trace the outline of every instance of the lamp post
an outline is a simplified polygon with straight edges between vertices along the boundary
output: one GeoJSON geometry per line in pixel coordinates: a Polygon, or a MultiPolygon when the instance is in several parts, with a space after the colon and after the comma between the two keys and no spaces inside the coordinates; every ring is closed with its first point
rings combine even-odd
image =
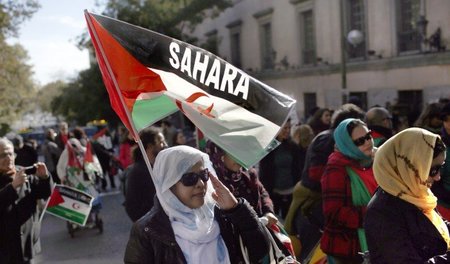
{"type": "Polygon", "coordinates": [[[350,31],[346,36],[344,32],[346,31],[345,27],[344,8],[345,1],[341,1],[340,19],[341,25],[341,82],[342,102],[343,104],[347,103],[348,99],[347,80],[347,71],[346,67],[347,51],[347,42],[354,46],[358,45],[363,41],[364,37],[361,31],[355,29],[350,31]]]}

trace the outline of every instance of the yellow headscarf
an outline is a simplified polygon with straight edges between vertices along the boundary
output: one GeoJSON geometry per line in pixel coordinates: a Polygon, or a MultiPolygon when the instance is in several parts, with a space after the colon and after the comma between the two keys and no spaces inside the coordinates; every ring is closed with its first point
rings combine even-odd
{"type": "Polygon", "coordinates": [[[409,128],[398,133],[383,144],[378,150],[375,156],[373,167],[374,175],[377,182],[381,188],[390,194],[415,205],[426,215],[435,226],[450,248],[450,238],[448,229],[441,217],[434,210],[437,204],[437,199],[426,184],[433,158],[433,152],[436,140],[439,136],[421,128],[409,128]]]}

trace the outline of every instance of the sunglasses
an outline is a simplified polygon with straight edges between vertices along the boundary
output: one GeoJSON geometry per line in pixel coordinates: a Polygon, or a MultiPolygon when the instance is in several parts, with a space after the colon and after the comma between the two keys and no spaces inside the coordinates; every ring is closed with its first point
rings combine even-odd
{"type": "Polygon", "coordinates": [[[371,131],[369,131],[365,136],[358,138],[354,140],[353,141],[354,144],[359,147],[360,146],[364,145],[367,140],[371,140],[372,138],[371,131]]]}
{"type": "Polygon", "coordinates": [[[180,180],[180,181],[184,186],[188,186],[187,187],[196,185],[199,179],[200,178],[203,182],[207,182],[209,179],[209,173],[208,169],[205,169],[199,172],[191,172],[183,174],[180,180]]]}
{"type": "Polygon", "coordinates": [[[434,165],[436,166],[432,166],[430,169],[429,176],[433,177],[437,175],[443,167],[445,165],[434,165]]]}

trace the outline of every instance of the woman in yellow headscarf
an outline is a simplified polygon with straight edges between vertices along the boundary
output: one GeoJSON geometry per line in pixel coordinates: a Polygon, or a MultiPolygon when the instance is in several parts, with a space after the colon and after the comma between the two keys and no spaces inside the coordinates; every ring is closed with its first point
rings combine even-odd
{"type": "Polygon", "coordinates": [[[437,199],[429,189],[434,181],[440,180],[440,169],[445,160],[446,147],[439,136],[420,128],[411,128],[402,131],[383,144],[376,153],[373,167],[375,178],[380,187],[369,203],[364,224],[370,256],[371,263],[406,263],[410,264],[421,263],[450,263],[448,252],[450,243],[448,224],[436,212],[437,199]]]}

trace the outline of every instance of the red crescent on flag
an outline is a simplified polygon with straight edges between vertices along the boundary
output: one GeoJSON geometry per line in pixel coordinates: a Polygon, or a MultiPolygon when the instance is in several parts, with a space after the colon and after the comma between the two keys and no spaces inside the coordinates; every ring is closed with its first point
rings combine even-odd
{"type": "Polygon", "coordinates": [[[77,203],[73,203],[72,206],[74,209],[80,209],[80,205],[77,203]]]}
{"type": "MultiPolygon", "coordinates": [[[[187,98],[184,100],[189,104],[191,104],[199,98],[204,96],[209,97],[207,94],[200,92],[195,92],[187,98]]],[[[200,107],[197,107],[197,109],[200,113],[205,115],[211,118],[215,118],[215,116],[211,114],[211,112],[214,106],[214,103],[212,103],[209,107],[204,109],[200,107]]],[[[178,100],[176,100],[176,104],[180,110],[184,113],[181,102],[178,100]]]]}

